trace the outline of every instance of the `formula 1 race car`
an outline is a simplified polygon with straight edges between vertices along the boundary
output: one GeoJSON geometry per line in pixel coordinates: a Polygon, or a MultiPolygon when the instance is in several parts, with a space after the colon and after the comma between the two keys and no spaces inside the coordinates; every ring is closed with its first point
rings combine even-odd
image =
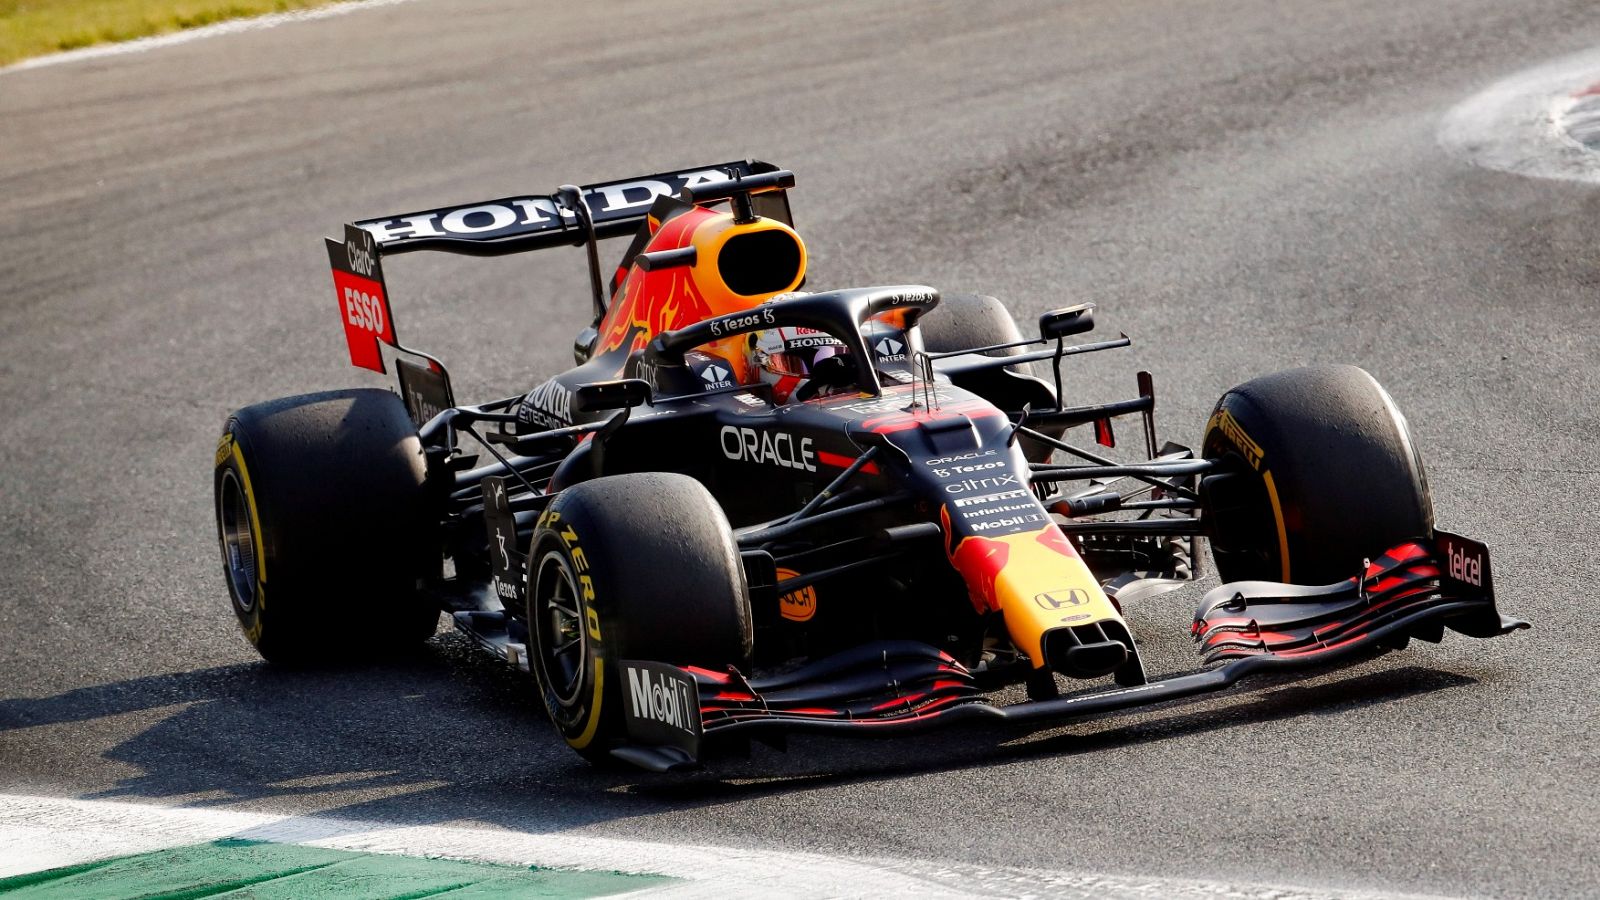
{"type": "Polygon", "coordinates": [[[1496,611],[1488,551],[1478,542],[1436,529],[1421,458],[1391,397],[1361,368],[1303,368],[1254,379],[1221,395],[1197,453],[1157,439],[1151,376],[1139,372],[1135,398],[1071,406],[1061,384],[1067,358],[1129,345],[1128,337],[1068,344],[1094,327],[1092,304],[1047,311],[1027,338],[997,299],[904,285],[803,292],[807,257],[789,211],[793,174],[754,160],[353,223],[327,245],[352,363],[382,373],[395,364],[400,392],[359,388],[280,399],[243,408],[228,418],[214,464],[218,532],[232,605],[251,643],[272,662],[347,656],[353,642],[377,651],[427,639],[442,612],[483,647],[533,676],[548,714],[568,744],[592,762],[619,759],[656,771],[694,765],[710,752],[803,731],[881,736],[966,720],[1038,721],[1099,713],[1220,689],[1251,673],[1325,664],[1455,632],[1486,638],[1527,626],[1496,611]],[[457,404],[445,366],[397,339],[382,259],[422,249],[488,256],[565,245],[587,248],[594,320],[576,339],[576,367],[524,393],[476,405],[457,404]],[[1121,608],[1195,579],[1202,535],[1224,584],[1206,594],[1190,627],[1205,668],[1151,682],[1121,608]],[[1114,418],[1138,416],[1138,460],[1114,460],[1114,418]],[[600,265],[599,241],[634,236],[609,280],[600,265]],[[1002,705],[995,692],[1022,684],[1029,699],[1002,705]],[[1088,448],[1063,439],[1075,427],[1093,434],[1088,448]]]}

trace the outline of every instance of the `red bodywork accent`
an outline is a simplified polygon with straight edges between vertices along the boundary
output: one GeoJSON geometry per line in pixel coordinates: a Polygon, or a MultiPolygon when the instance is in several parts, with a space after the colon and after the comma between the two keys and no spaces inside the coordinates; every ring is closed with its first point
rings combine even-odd
{"type": "MultiPolygon", "coordinates": [[[[848,467],[855,462],[854,458],[826,451],[817,451],[817,459],[819,463],[832,467],[843,469],[848,467]]],[[[860,470],[869,474],[879,474],[880,470],[876,463],[869,461],[860,470]]]]}
{"type": "MultiPolygon", "coordinates": [[[[1441,570],[1427,548],[1417,542],[1396,546],[1368,564],[1361,579],[1366,603],[1350,608],[1339,618],[1313,624],[1278,626],[1288,631],[1263,630],[1257,619],[1247,613],[1234,615],[1210,615],[1194,624],[1190,632],[1202,645],[1202,652],[1228,656],[1267,654],[1286,657],[1317,654],[1363,640],[1380,621],[1413,607],[1435,602],[1441,570]]],[[[1344,582],[1350,600],[1354,600],[1358,580],[1353,577],[1344,582]]]]}
{"type": "Polygon", "coordinates": [[[691,666],[683,668],[700,684],[702,723],[708,732],[723,724],[760,719],[815,720],[845,720],[864,725],[913,721],[973,700],[974,692],[967,670],[946,653],[939,653],[936,668],[912,683],[886,682],[875,696],[859,696],[849,690],[838,694],[838,705],[826,705],[827,700],[810,699],[807,705],[787,705],[780,698],[781,692],[773,692],[767,697],[751,694],[740,676],[691,666]]]}
{"type": "MultiPolygon", "coordinates": [[[[950,515],[950,507],[946,505],[940,507],[941,527],[956,542],[954,548],[947,548],[947,555],[952,564],[967,582],[970,591],[975,585],[976,593],[971,596],[975,609],[981,613],[1001,610],[996,581],[1009,561],[1011,547],[1006,541],[977,535],[955,538],[950,515]]],[[[1072,559],[1079,558],[1070,540],[1052,523],[1034,534],[1035,541],[1057,554],[1072,559]]]]}
{"type": "Polygon", "coordinates": [[[1039,532],[1036,536],[1036,541],[1062,555],[1071,558],[1078,558],[1077,553],[1069,540],[1059,528],[1052,525],[1039,532]]]}
{"type": "MultiPolygon", "coordinates": [[[[641,349],[656,334],[711,318],[713,312],[694,284],[689,267],[675,266],[648,272],[636,267],[627,274],[599,328],[600,337],[595,350],[596,356],[626,346],[626,354],[641,349]]],[[[716,213],[697,207],[672,217],[662,224],[649,241],[647,250],[675,249],[688,246],[695,229],[716,213]]]]}
{"type": "Polygon", "coordinates": [[[387,298],[381,282],[335,268],[332,273],[352,365],[383,373],[385,369],[378,341],[397,346],[387,298]]]}
{"type": "Polygon", "coordinates": [[[900,411],[864,420],[861,427],[874,433],[885,434],[912,429],[925,422],[962,418],[970,419],[1003,416],[1003,413],[985,400],[970,400],[946,405],[935,409],[919,408],[909,411],[900,411]]]}
{"type": "Polygon", "coordinates": [[[1094,424],[1095,438],[1097,443],[1108,448],[1116,447],[1114,433],[1111,420],[1107,418],[1095,420],[1094,424]]]}
{"type": "MultiPolygon", "coordinates": [[[[1000,610],[1000,602],[997,594],[996,577],[1004,568],[1010,555],[1010,547],[1002,541],[980,536],[968,536],[961,539],[948,555],[952,564],[964,577],[971,591],[975,590],[971,597],[974,606],[980,613],[1000,610]]],[[[951,531],[948,506],[941,506],[942,526],[948,535],[951,531]]]]}

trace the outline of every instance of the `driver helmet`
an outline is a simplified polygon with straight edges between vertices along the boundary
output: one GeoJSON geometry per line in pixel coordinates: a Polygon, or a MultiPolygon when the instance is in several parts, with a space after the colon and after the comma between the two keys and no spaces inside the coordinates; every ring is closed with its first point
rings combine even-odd
{"type": "MultiPolygon", "coordinates": [[[[758,370],[763,381],[772,386],[774,402],[781,404],[794,399],[809,399],[848,391],[850,386],[838,384],[850,366],[849,349],[844,342],[820,330],[797,326],[781,326],[750,334],[749,361],[758,370]],[[827,380],[807,390],[807,386],[819,376],[827,380]]],[[[862,325],[862,334],[880,372],[897,381],[905,381],[903,377],[885,369],[904,370],[911,351],[908,324],[903,310],[891,310],[874,316],[862,325]]],[[[807,292],[792,292],[772,297],[769,303],[805,296],[807,292]]]]}
{"type": "Polygon", "coordinates": [[[842,341],[816,329],[796,326],[780,326],[757,333],[754,349],[755,360],[761,371],[763,380],[772,386],[774,403],[786,403],[809,379],[816,366],[826,359],[847,356],[849,351],[842,341]]]}

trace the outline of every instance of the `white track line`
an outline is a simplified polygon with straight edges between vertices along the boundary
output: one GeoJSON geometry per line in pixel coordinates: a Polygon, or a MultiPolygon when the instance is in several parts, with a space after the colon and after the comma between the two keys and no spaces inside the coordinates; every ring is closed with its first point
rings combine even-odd
{"type": "Polygon", "coordinates": [[[0,67],[1,74],[126,54],[139,53],[218,36],[270,28],[285,24],[329,18],[363,10],[406,3],[413,0],[354,0],[327,6],[225,21],[220,23],[117,43],[100,44],[24,60],[6,67],[0,67]]]}
{"type": "Polygon", "coordinates": [[[629,896],[738,898],[743,897],[902,897],[935,898],[980,896],[1205,900],[1307,900],[1414,896],[1168,879],[867,858],[844,858],[819,854],[656,843],[591,836],[576,832],[526,833],[475,827],[402,825],[209,809],[205,810],[0,794],[0,877],[111,857],[202,843],[225,838],[241,838],[363,852],[462,859],[505,864],[669,875],[685,881],[645,890],[629,896]]]}
{"type": "Polygon", "coordinates": [[[1569,137],[1563,120],[1574,105],[1576,94],[1600,81],[1600,47],[1565,57],[1504,79],[1458,105],[1445,116],[1437,133],[1440,144],[1473,164],[1528,176],[1600,183],[1600,155],[1569,137]]]}

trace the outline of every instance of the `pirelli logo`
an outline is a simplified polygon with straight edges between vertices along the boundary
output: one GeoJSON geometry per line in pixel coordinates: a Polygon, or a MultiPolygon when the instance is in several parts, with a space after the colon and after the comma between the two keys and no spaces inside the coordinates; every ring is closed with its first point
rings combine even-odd
{"type": "Polygon", "coordinates": [[[955,499],[955,507],[961,507],[980,506],[998,502],[1031,496],[1029,491],[1018,489],[965,498],[955,499]]]}
{"type": "Polygon", "coordinates": [[[1260,470],[1264,454],[1262,449],[1244,430],[1227,409],[1221,409],[1214,413],[1207,428],[1220,430],[1237,451],[1247,460],[1253,469],[1260,470]]]}

